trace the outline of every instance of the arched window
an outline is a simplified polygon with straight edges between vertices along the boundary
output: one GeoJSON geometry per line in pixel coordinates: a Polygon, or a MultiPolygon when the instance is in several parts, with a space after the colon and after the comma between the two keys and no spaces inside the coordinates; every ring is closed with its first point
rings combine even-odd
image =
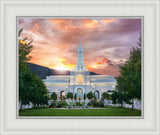
{"type": "Polygon", "coordinates": [[[61,100],[65,100],[65,93],[66,92],[62,91],[60,93],[60,98],[61,100]]]}
{"type": "Polygon", "coordinates": [[[99,98],[99,91],[96,90],[94,93],[95,99],[98,100],[99,98]]]}
{"type": "Polygon", "coordinates": [[[83,85],[83,76],[82,75],[78,75],[77,78],[77,85],[83,85]]]}

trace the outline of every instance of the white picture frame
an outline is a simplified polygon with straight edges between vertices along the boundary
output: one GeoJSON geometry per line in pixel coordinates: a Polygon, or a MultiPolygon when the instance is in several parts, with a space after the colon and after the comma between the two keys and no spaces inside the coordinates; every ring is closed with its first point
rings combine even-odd
{"type": "Polygon", "coordinates": [[[1,121],[1,134],[70,134],[137,134],[160,134],[159,99],[159,50],[159,40],[160,24],[159,20],[160,12],[160,5],[159,0],[150,0],[143,1],[139,0],[132,1],[128,0],[122,1],[75,1],[40,1],[36,0],[32,1],[31,0],[25,1],[8,1],[1,1],[1,52],[1,95],[1,105],[0,103],[1,111],[0,119],[1,121]],[[16,114],[17,113],[16,106],[16,87],[16,40],[16,16],[124,16],[129,17],[140,16],[144,17],[144,115],[143,119],[123,119],[119,118],[115,119],[112,118],[108,119],[48,119],[17,119],[16,114]]]}

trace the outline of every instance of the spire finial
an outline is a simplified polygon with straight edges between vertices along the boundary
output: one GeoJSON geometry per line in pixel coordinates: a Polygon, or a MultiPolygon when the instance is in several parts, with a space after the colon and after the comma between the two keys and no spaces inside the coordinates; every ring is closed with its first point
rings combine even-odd
{"type": "Polygon", "coordinates": [[[81,46],[81,31],[80,33],[80,48],[81,46]]]}

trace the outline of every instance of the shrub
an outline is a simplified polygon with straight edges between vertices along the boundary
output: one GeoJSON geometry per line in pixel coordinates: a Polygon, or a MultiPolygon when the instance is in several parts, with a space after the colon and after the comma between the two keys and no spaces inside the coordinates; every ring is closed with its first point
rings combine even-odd
{"type": "Polygon", "coordinates": [[[57,100],[57,95],[54,91],[51,95],[51,99],[56,100],[57,100]]]}
{"type": "Polygon", "coordinates": [[[57,108],[66,107],[68,105],[66,101],[59,101],[57,105],[57,108]]]}
{"type": "Polygon", "coordinates": [[[73,93],[72,92],[68,92],[67,95],[67,99],[71,98],[72,100],[73,96],[73,93]]]}
{"type": "Polygon", "coordinates": [[[103,101],[104,99],[111,100],[112,99],[110,94],[107,92],[103,92],[102,97],[103,101]]]}
{"type": "Polygon", "coordinates": [[[88,99],[92,99],[93,97],[93,93],[90,91],[87,95],[87,97],[88,99]]]}
{"type": "Polygon", "coordinates": [[[93,107],[104,107],[104,102],[102,100],[98,101],[94,100],[92,100],[86,105],[93,107]]]}
{"type": "Polygon", "coordinates": [[[75,106],[82,106],[82,103],[78,102],[74,103],[77,105],[75,106]]]}
{"type": "Polygon", "coordinates": [[[98,103],[99,107],[104,107],[104,101],[100,100],[98,103]]]}
{"type": "Polygon", "coordinates": [[[56,106],[57,102],[55,101],[53,101],[49,106],[49,108],[56,108],[56,106]]]}

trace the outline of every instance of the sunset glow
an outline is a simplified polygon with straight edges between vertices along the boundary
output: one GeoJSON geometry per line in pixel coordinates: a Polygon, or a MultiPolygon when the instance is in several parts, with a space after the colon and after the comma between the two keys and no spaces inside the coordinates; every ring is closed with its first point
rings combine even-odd
{"type": "Polygon", "coordinates": [[[60,66],[53,67],[55,68],[53,69],[60,70],[69,70],[66,66],[62,65],[60,66]]]}
{"type": "Polygon", "coordinates": [[[109,75],[113,75],[115,76],[119,75],[119,65],[123,65],[129,56],[129,53],[133,46],[137,46],[137,43],[140,35],[141,29],[141,19],[128,19],[108,18],[78,19],[58,19],[50,18],[46,19],[21,17],[19,20],[19,29],[24,28],[20,38],[24,39],[26,36],[28,41],[32,41],[33,49],[29,55],[33,58],[29,61],[32,63],[58,70],[72,70],[75,68],[75,64],[77,60],[77,49],[80,43],[80,31],[81,33],[81,44],[84,50],[84,61],[87,69],[91,71],[95,72],[99,74],[109,75]]]}

